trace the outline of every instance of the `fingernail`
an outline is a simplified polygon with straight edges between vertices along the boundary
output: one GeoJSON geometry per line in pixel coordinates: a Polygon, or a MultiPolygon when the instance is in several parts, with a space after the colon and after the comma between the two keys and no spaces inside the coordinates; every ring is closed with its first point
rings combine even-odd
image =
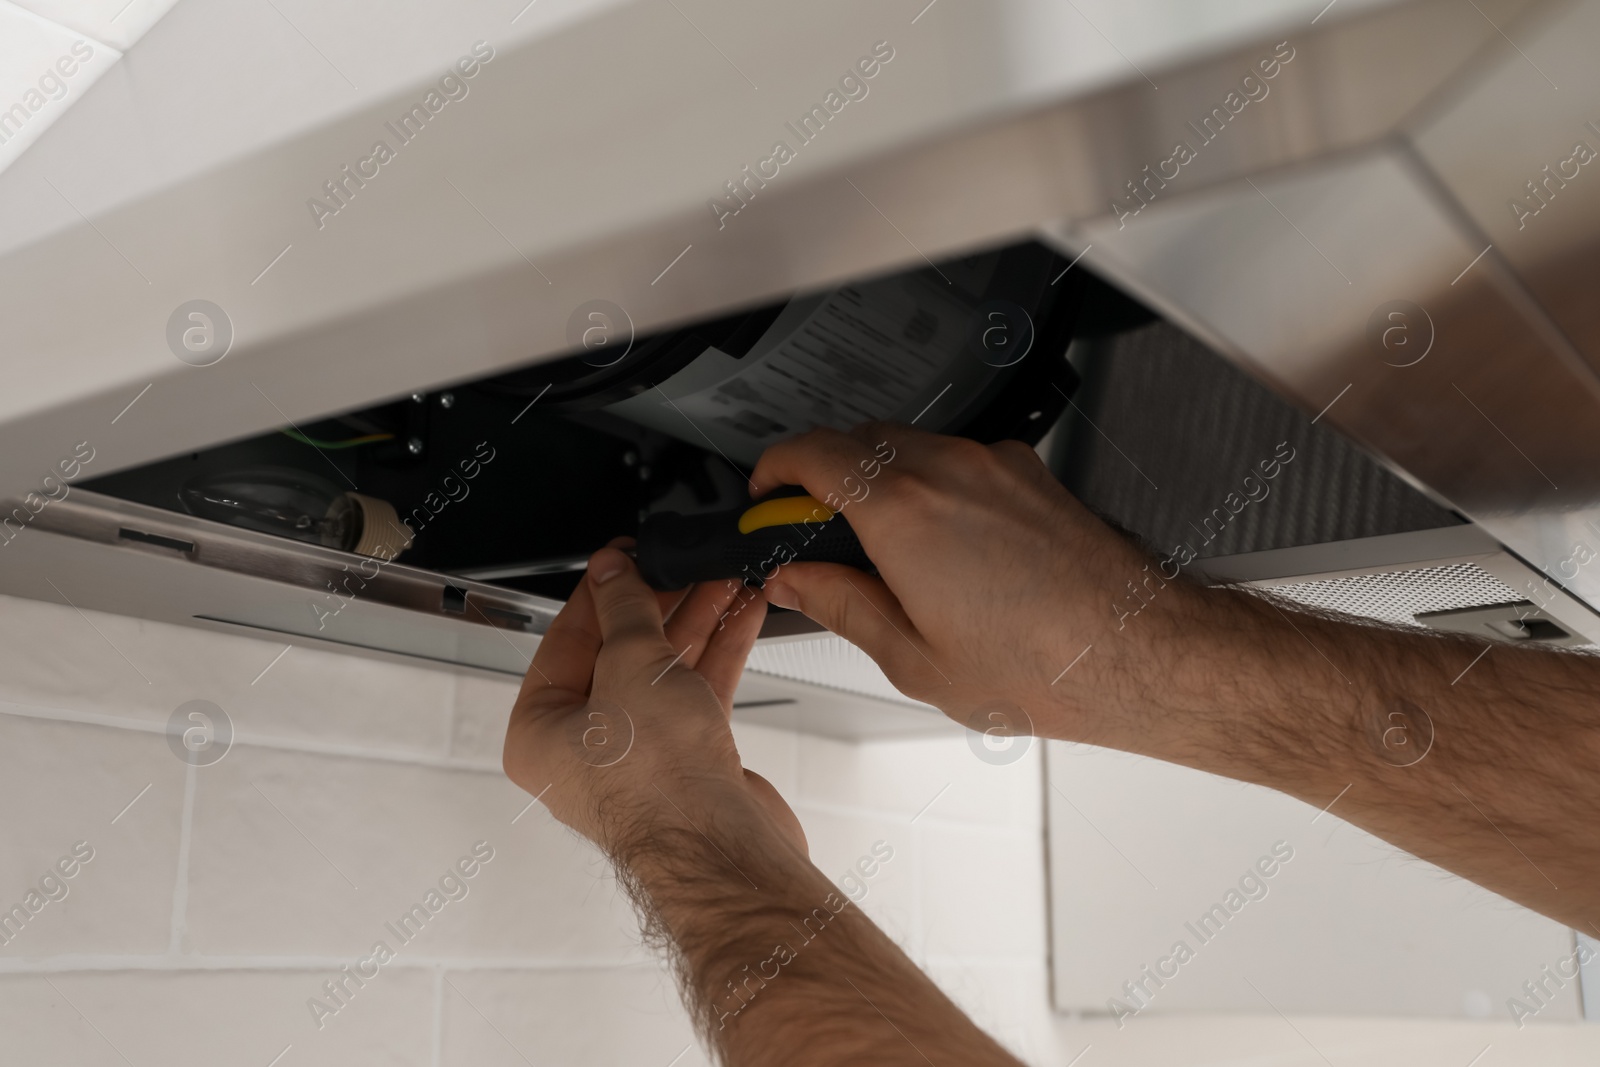
{"type": "Polygon", "coordinates": [[[608,548],[596,553],[590,560],[588,570],[591,577],[596,584],[603,584],[622,572],[626,564],[626,557],[616,550],[608,548]]]}
{"type": "Polygon", "coordinates": [[[767,601],[774,606],[791,610],[799,610],[799,600],[795,591],[785,584],[774,580],[768,580],[765,585],[765,593],[767,601]]]}

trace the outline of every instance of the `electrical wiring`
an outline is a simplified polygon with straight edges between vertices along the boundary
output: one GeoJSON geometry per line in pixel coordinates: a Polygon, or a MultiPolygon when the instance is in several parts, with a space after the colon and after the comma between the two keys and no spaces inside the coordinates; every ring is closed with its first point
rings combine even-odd
{"type": "Polygon", "coordinates": [[[388,433],[375,433],[338,441],[326,441],[310,437],[296,430],[283,428],[279,432],[299,442],[324,450],[335,450],[392,440],[395,435],[388,433]]]}

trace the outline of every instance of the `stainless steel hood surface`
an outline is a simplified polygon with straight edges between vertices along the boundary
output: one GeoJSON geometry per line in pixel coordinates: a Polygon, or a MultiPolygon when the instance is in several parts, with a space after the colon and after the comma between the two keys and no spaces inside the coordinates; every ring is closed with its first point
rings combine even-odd
{"type": "MultiPolygon", "coordinates": [[[[1059,228],[1068,243],[1094,245],[1101,265],[1212,343],[1377,453],[1419,486],[1460,511],[1592,607],[1600,603],[1600,313],[1593,297],[1600,265],[1600,169],[1575,160],[1600,158],[1600,72],[1590,58],[1600,35],[1600,4],[1546,4],[1512,25],[1519,43],[1491,47],[1381,140],[1316,164],[1287,166],[1151,207],[1124,225],[1100,219],[1059,228]]],[[[1544,582],[1530,581],[1520,591],[1536,601],[1551,595],[1544,582]]]]}
{"type": "MultiPolygon", "coordinates": [[[[316,219],[306,205],[429,91],[419,79],[343,107],[306,105],[318,124],[276,119],[267,144],[197,129],[194,153],[179,152],[170,115],[196,88],[150,65],[191,45],[208,28],[203,10],[183,4],[129,55],[126,79],[108,78],[0,179],[10,238],[1,243],[0,492],[24,493],[84,441],[94,443],[96,474],[540,358],[570,347],[568,318],[586,300],[615,301],[639,331],[1036,232],[1047,236],[1360,442],[1437,500],[1457,508],[1590,605],[1600,604],[1600,570],[1580,546],[1599,545],[1600,316],[1592,299],[1600,226],[1600,164],[1571,164],[1578,141],[1600,150],[1600,5],[1559,0],[1210,4],[910,4],[869,11],[842,3],[761,12],[717,1],[609,6],[537,35],[503,38],[464,98],[447,103],[334,217],[316,219]],[[181,363],[168,347],[168,319],[193,299],[214,301],[233,328],[233,349],[209,367],[181,363]],[[91,175],[117,162],[102,136],[110,124],[143,118],[163,135],[124,196],[91,175]],[[881,41],[894,53],[812,141],[787,132],[881,41]],[[780,139],[798,150],[735,216],[709,207],[780,139]],[[1395,308],[1425,356],[1380,343],[1395,308]],[[1527,218],[1507,207],[1517,197],[1540,210],[1527,218]]],[[[0,557],[0,592],[28,584],[0,557]]],[[[220,63],[207,76],[239,91],[220,63]]]]}

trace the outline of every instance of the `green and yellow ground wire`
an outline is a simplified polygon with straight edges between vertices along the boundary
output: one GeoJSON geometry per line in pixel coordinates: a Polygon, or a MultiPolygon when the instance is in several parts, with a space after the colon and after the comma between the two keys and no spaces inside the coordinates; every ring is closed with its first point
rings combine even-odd
{"type": "Polygon", "coordinates": [[[395,435],[388,433],[371,434],[338,441],[326,441],[310,437],[296,430],[283,428],[279,432],[299,442],[324,450],[337,450],[395,439],[395,435]]]}

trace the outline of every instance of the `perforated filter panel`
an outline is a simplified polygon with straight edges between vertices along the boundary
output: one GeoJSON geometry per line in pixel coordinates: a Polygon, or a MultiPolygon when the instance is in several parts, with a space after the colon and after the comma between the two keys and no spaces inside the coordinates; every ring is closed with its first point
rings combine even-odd
{"type": "Polygon", "coordinates": [[[1418,626],[1413,617],[1420,613],[1511,603],[1526,599],[1477,565],[1465,563],[1272,586],[1269,592],[1308,606],[1381,621],[1395,625],[1418,626]]]}
{"type": "Polygon", "coordinates": [[[818,637],[760,645],[753,650],[747,662],[748,669],[792,680],[846,691],[871,697],[919,707],[926,706],[901,695],[869,656],[847,641],[831,634],[818,637]]]}

